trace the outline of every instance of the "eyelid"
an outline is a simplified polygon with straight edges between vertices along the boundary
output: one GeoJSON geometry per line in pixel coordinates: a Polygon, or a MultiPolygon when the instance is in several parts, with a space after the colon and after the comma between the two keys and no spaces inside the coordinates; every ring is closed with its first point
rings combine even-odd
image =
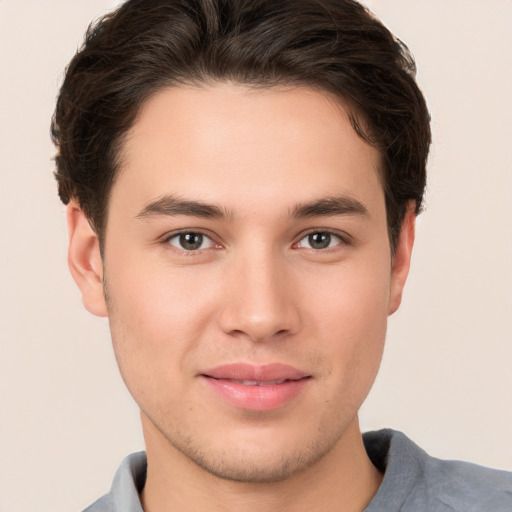
{"type": "Polygon", "coordinates": [[[183,228],[181,229],[175,230],[167,233],[161,237],[160,236],[159,242],[165,245],[171,246],[178,251],[180,251],[189,255],[209,249],[216,246],[219,247],[223,245],[214,239],[216,238],[210,231],[200,228],[183,228]],[[171,244],[170,245],[170,240],[177,237],[183,234],[199,234],[206,238],[210,239],[211,246],[204,249],[191,250],[181,249],[171,244]]]}
{"type": "Polygon", "coordinates": [[[297,242],[292,245],[295,247],[310,250],[317,252],[327,252],[331,250],[335,250],[336,247],[340,245],[351,245],[352,241],[352,236],[345,232],[340,232],[340,231],[328,228],[313,228],[301,233],[298,238],[297,242]],[[311,235],[318,233],[326,233],[339,239],[340,242],[333,247],[329,247],[324,249],[315,249],[307,247],[300,247],[299,245],[302,240],[311,235]]]}
{"type": "MultiPolygon", "coordinates": [[[[329,250],[333,250],[340,245],[352,245],[353,237],[348,233],[330,228],[311,228],[299,234],[295,242],[292,244],[292,248],[301,248],[318,252],[328,252],[329,250]],[[327,233],[339,239],[339,242],[333,247],[329,247],[325,249],[316,249],[305,247],[300,247],[299,245],[302,240],[310,235],[317,233],[327,233]]],[[[200,228],[181,228],[164,234],[164,235],[159,238],[159,243],[170,246],[189,255],[209,249],[210,247],[204,249],[190,250],[181,249],[175,246],[173,246],[168,242],[172,239],[186,233],[200,234],[210,240],[213,247],[221,248],[224,245],[216,240],[217,236],[208,230],[200,228]]]]}

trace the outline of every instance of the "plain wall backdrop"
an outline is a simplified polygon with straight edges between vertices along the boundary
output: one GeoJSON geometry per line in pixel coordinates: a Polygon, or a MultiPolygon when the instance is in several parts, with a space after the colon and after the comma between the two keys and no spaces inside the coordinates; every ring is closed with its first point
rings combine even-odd
{"type": "MultiPolygon", "coordinates": [[[[360,416],[364,430],[390,426],[402,430],[434,456],[471,460],[481,464],[512,470],[512,318],[512,171],[512,2],[508,0],[420,0],[367,0],[367,4],[395,34],[407,43],[418,61],[418,80],[427,98],[432,115],[434,142],[430,159],[427,210],[419,218],[413,263],[401,310],[390,321],[386,351],[379,376],[360,416]]],[[[55,98],[66,65],[80,43],[88,22],[114,7],[114,0],[0,0],[0,426],[0,512],[60,512],[82,509],[108,489],[115,470],[125,454],[144,448],[137,409],[119,377],[111,347],[107,321],[87,314],[67,269],[65,217],[52,175],[54,150],[47,135],[55,98]]]]}

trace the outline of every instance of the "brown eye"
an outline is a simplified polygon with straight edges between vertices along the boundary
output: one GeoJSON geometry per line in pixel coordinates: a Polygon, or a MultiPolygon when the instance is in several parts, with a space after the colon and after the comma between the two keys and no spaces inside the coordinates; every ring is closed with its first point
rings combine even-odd
{"type": "Polygon", "coordinates": [[[193,251],[210,248],[213,244],[212,240],[208,237],[200,233],[194,232],[183,232],[172,236],[168,239],[168,243],[173,246],[179,249],[187,251],[193,251]]]}
{"type": "Polygon", "coordinates": [[[200,248],[202,244],[203,240],[203,235],[196,233],[184,233],[179,235],[179,243],[182,248],[188,250],[196,250],[200,248]]]}
{"type": "Polygon", "coordinates": [[[305,236],[299,243],[300,247],[312,249],[319,250],[327,249],[335,246],[342,242],[341,237],[332,233],[328,232],[314,232],[305,236]]]}

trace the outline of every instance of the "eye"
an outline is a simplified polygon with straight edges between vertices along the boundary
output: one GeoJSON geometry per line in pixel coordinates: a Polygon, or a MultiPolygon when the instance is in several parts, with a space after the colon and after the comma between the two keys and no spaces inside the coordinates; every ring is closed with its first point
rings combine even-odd
{"type": "Polygon", "coordinates": [[[338,235],[328,232],[313,232],[303,237],[299,242],[298,246],[302,248],[312,249],[317,250],[322,250],[331,248],[343,242],[343,239],[338,235]]]}
{"type": "Polygon", "coordinates": [[[196,251],[213,247],[215,244],[209,237],[201,233],[195,232],[181,232],[166,238],[166,243],[167,243],[181,250],[190,251],[196,251]]]}

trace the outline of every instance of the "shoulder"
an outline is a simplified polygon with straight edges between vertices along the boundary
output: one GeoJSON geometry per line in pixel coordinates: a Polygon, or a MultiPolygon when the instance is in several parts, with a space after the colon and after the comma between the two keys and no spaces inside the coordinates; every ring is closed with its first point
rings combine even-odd
{"type": "Polygon", "coordinates": [[[365,443],[369,456],[376,465],[385,470],[383,483],[367,510],[371,512],[381,509],[372,507],[393,501],[395,509],[400,511],[469,512],[491,511],[496,512],[512,512],[512,473],[492,469],[465,462],[441,460],[430,456],[402,433],[390,430],[385,430],[365,434],[365,443]]]}
{"type": "Polygon", "coordinates": [[[418,489],[417,494],[422,495],[430,501],[445,505],[449,510],[469,512],[478,511],[512,512],[512,473],[492,469],[461,461],[443,461],[429,456],[425,461],[424,467],[425,471],[422,486],[418,489]]]}
{"type": "Polygon", "coordinates": [[[138,452],[128,456],[123,460],[114,477],[110,492],[100,498],[82,512],[143,512],[139,497],[139,493],[145,483],[147,467],[147,460],[144,452],[138,452]]]}
{"type": "Polygon", "coordinates": [[[111,498],[110,492],[97,500],[85,509],[84,508],[83,512],[115,512],[115,506],[111,498]]]}

